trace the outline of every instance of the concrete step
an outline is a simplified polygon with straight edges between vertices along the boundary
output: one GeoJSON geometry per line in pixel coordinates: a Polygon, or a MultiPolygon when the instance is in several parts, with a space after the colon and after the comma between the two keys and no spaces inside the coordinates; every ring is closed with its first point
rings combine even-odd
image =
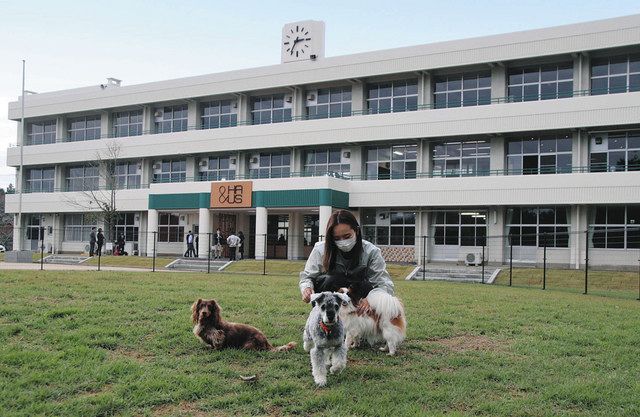
{"type": "Polygon", "coordinates": [[[86,261],[91,258],[90,257],[74,255],[50,255],[44,258],[44,263],[59,264],[70,265],[79,264],[86,261]]]}
{"type": "MultiPolygon", "coordinates": [[[[190,258],[179,258],[167,265],[166,268],[175,270],[194,271],[207,271],[208,267],[208,259],[190,258]]],[[[222,270],[231,263],[227,260],[213,260],[213,258],[210,262],[210,270],[214,272],[222,271],[222,270]]]]}
{"type": "MultiPolygon", "coordinates": [[[[423,268],[417,267],[407,278],[407,280],[441,280],[457,282],[482,282],[482,272],[481,268],[427,268],[423,271],[423,268]]],[[[501,269],[492,267],[486,267],[484,273],[484,283],[492,283],[501,269]]]]}

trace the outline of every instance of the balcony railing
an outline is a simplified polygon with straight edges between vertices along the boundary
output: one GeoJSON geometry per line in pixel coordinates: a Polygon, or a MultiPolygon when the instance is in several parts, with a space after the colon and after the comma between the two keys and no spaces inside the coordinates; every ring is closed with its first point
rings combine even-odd
{"type": "MultiPolygon", "coordinates": [[[[555,99],[560,99],[585,96],[611,94],[640,91],[636,86],[628,86],[623,88],[619,88],[576,90],[566,93],[542,94],[532,95],[499,97],[488,100],[479,100],[455,102],[455,106],[450,103],[446,106],[438,105],[434,103],[398,108],[387,108],[373,110],[369,109],[352,111],[347,113],[341,112],[330,113],[320,116],[314,116],[304,115],[291,117],[291,121],[284,121],[270,124],[276,124],[300,121],[318,120],[379,114],[398,113],[426,110],[437,110],[464,107],[474,107],[493,104],[540,101],[555,99]]],[[[252,120],[222,123],[217,127],[208,127],[201,123],[196,125],[188,125],[186,129],[169,132],[161,131],[161,129],[155,128],[142,131],[140,135],[128,136],[129,137],[167,133],[177,133],[196,130],[212,130],[216,129],[242,126],[265,125],[258,123],[254,124],[252,120]]],[[[112,132],[91,140],[107,139],[127,136],[116,135],[112,132]]],[[[71,142],[71,138],[56,138],[55,142],[49,142],[44,144],[71,142]]],[[[36,145],[24,144],[27,146],[38,146],[36,145]]],[[[16,147],[14,143],[9,147],[16,147]]]]}

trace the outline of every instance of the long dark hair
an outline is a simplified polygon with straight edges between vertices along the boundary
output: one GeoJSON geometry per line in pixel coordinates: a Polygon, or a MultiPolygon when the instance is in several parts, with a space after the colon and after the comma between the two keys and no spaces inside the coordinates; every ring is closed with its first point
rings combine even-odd
{"type": "Polygon", "coordinates": [[[336,258],[338,249],[334,240],[333,231],[336,225],[341,224],[347,224],[356,232],[356,243],[354,247],[350,252],[352,255],[352,262],[359,261],[362,251],[362,237],[359,225],[352,213],[346,210],[339,210],[334,212],[333,212],[328,221],[328,222],[325,234],[325,247],[322,265],[325,272],[332,271],[335,267],[336,258]]]}

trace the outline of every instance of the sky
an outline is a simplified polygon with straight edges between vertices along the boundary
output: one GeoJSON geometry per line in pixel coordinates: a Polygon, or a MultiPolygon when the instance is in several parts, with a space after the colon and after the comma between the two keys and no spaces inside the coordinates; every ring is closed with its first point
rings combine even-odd
{"type": "Polygon", "coordinates": [[[17,123],[7,120],[7,105],[21,94],[22,60],[26,60],[26,90],[43,92],[101,84],[108,77],[121,78],[126,85],[246,68],[279,64],[281,28],[285,23],[303,20],[323,20],[326,26],[325,56],[332,56],[547,27],[640,13],[640,0],[536,0],[470,0],[464,1],[340,0],[291,0],[287,1],[265,0],[190,0],[172,1],[158,0],[100,1],[0,0],[0,177],[0,188],[15,182],[15,169],[6,166],[6,148],[16,141],[17,123]]]}

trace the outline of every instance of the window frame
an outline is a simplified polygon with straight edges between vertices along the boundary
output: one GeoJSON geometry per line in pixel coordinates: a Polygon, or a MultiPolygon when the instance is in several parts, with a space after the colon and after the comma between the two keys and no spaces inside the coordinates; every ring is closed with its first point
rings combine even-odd
{"type": "Polygon", "coordinates": [[[418,79],[411,79],[395,80],[391,81],[370,83],[366,85],[367,99],[367,110],[368,114],[378,114],[400,112],[414,111],[418,110],[418,79]],[[389,101],[389,107],[381,106],[381,102],[385,102],[389,101]],[[395,103],[404,100],[405,104],[400,106],[395,103]],[[388,88],[390,95],[385,95],[388,88]],[[403,87],[405,92],[401,94],[403,87]]]}
{"type": "Polygon", "coordinates": [[[377,146],[369,147],[365,148],[366,155],[365,162],[365,179],[370,180],[409,179],[413,179],[417,177],[417,160],[418,150],[416,144],[397,144],[399,145],[377,146]],[[376,154],[376,160],[369,159],[371,153],[375,150],[376,154]],[[401,174],[394,174],[398,170],[394,170],[394,165],[401,168],[401,174]],[[380,173],[381,167],[383,170],[388,170],[388,174],[380,173]],[[415,155],[411,159],[407,155],[415,155]],[[399,152],[404,157],[400,158],[399,152]],[[384,156],[388,153],[388,159],[384,156]],[[413,169],[410,168],[413,164],[413,169]]]}
{"type": "Polygon", "coordinates": [[[434,77],[433,103],[435,109],[475,106],[491,104],[491,75],[490,71],[473,72],[442,75],[434,77]],[[475,91],[475,100],[468,100],[463,97],[475,91]],[[484,95],[488,92],[488,98],[481,99],[480,94],[484,95]],[[453,100],[458,93],[460,97],[459,101],[453,100]],[[470,86],[471,81],[475,81],[475,86],[470,86]],[[488,85],[485,84],[488,78],[488,85]],[[457,85],[459,80],[459,86],[457,85]]]}

